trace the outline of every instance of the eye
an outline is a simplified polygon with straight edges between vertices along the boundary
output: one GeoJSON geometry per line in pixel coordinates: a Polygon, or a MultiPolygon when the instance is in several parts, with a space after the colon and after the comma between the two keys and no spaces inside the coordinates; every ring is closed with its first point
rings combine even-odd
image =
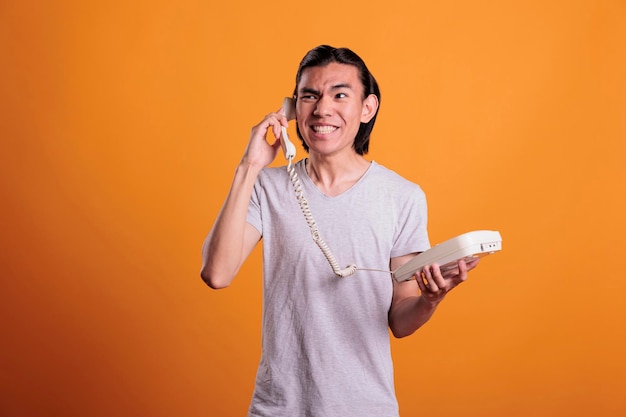
{"type": "Polygon", "coordinates": [[[342,98],[346,98],[348,97],[346,93],[337,93],[335,97],[340,99],[342,98]]]}

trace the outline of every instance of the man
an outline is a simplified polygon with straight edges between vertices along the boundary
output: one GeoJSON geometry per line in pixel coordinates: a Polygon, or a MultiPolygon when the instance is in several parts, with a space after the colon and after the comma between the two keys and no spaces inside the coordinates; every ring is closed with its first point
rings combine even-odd
{"type": "Polygon", "coordinates": [[[227,287],[259,240],[263,238],[264,286],[262,354],[248,416],[331,416],[388,417],[399,416],[394,389],[388,329],[398,338],[410,335],[427,321],[448,292],[467,278],[467,272],[477,264],[459,261],[457,269],[443,276],[437,265],[430,266],[415,280],[398,283],[380,270],[393,270],[429,247],[426,225],[426,199],[420,187],[362,156],[368,152],[369,137],[379,109],[380,95],[377,83],[360,57],[348,49],[319,46],[306,54],[298,69],[295,91],[297,132],[309,157],[297,162],[294,167],[311,213],[328,246],[340,262],[354,262],[359,268],[354,275],[341,278],[334,274],[325,257],[313,241],[286,168],[267,168],[280,150],[280,140],[269,144],[267,137],[270,130],[277,139],[288,121],[283,111],[271,113],[252,129],[250,140],[236,171],[232,186],[221,211],[203,246],[202,277],[211,288],[227,287]]]}

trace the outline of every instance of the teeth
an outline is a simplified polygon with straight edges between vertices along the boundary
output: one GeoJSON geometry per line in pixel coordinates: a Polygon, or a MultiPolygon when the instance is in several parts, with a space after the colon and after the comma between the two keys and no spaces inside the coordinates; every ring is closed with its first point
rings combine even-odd
{"type": "Polygon", "coordinates": [[[316,133],[323,134],[327,134],[332,132],[337,129],[335,128],[337,127],[329,126],[314,126],[313,129],[316,133]]]}

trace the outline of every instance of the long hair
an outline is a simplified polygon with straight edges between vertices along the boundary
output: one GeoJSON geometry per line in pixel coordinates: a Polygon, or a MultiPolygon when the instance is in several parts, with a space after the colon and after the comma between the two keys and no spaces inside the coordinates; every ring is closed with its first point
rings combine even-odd
{"type": "MultiPolygon", "coordinates": [[[[371,94],[374,94],[378,99],[379,105],[373,118],[367,123],[361,123],[353,144],[354,150],[360,155],[367,154],[369,147],[370,135],[375,123],[380,105],[381,96],[378,84],[362,59],[355,53],[347,48],[337,48],[326,45],[320,45],[307,53],[300,63],[296,77],[296,85],[293,95],[297,99],[297,89],[304,70],[311,67],[325,66],[333,62],[355,66],[358,71],[360,79],[364,89],[363,100],[371,94]]],[[[306,151],[309,150],[298,128],[297,133],[306,151]]]]}

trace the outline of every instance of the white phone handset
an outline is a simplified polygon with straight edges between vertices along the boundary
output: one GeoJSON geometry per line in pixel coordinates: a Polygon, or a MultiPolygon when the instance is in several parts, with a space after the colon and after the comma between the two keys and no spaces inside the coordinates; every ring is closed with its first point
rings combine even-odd
{"type": "MultiPolygon", "coordinates": [[[[294,145],[290,140],[287,131],[286,127],[282,126],[282,134],[280,140],[282,149],[287,160],[290,161],[295,158],[296,153],[296,149],[294,145]]],[[[289,97],[285,97],[283,101],[282,108],[288,121],[296,119],[295,107],[295,103],[294,99],[289,97]]]]}

